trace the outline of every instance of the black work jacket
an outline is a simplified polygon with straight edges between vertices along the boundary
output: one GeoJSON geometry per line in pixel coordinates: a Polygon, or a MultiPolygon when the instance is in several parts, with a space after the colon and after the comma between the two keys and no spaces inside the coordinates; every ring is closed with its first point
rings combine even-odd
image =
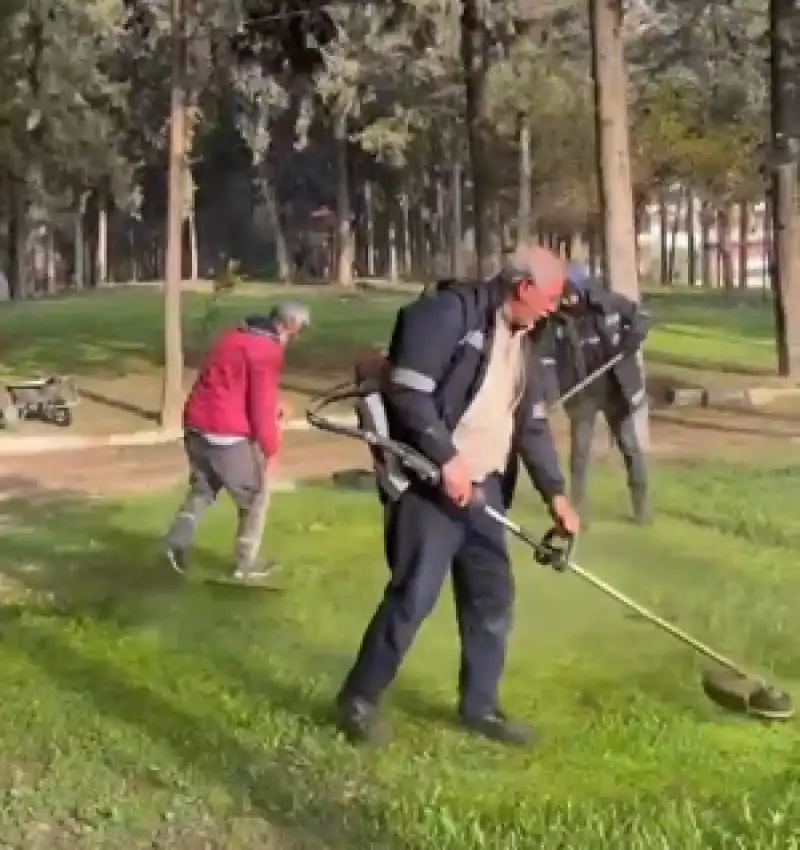
{"type": "MultiPolygon", "coordinates": [[[[383,393],[389,431],[392,437],[413,447],[440,467],[457,454],[451,435],[481,387],[486,375],[498,310],[504,299],[499,287],[491,282],[472,284],[448,282],[446,286],[407,305],[399,311],[388,354],[389,374],[383,393]]],[[[506,506],[512,501],[521,459],[534,485],[545,501],[564,493],[564,484],[547,415],[547,396],[544,370],[538,348],[541,331],[531,331],[524,337],[527,386],[516,412],[509,464],[504,475],[503,490],[506,506]]]]}
{"type": "MultiPolygon", "coordinates": [[[[587,332],[595,334],[605,362],[611,359],[620,351],[621,345],[629,352],[608,374],[619,401],[631,412],[640,406],[645,399],[644,375],[635,354],[650,330],[650,316],[634,302],[624,296],[597,288],[583,294],[583,306],[592,321],[575,324],[583,329],[584,336],[587,332]]],[[[561,396],[586,376],[579,371],[573,345],[566,332],[563,319],[556,315],[548,323],[539,347],[543,365],[548,374],[545,380],[550,388],[556,386],[561,396]]],[[[578,393],[566,406],[567,410],[580,405],[582,393],[578,393]]]]}

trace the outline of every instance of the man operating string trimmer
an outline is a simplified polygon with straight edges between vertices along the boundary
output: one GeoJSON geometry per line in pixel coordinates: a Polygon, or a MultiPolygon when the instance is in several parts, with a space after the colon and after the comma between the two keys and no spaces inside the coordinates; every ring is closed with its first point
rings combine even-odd
{"type": "Polygon", "coordinates": [[[385,734],[378,712],[379,699],[395,675],[422,622],[432,610],[447,575],[451,571],[462,651],[459,684],[459,711],[465,725],[480,734],[508,743],[525,743],[530,730],[506,717],[500,709],[498,687],[504,666],[513,598],[513,581],[503,528],[471,504],[478,485],[482,501],[503,512],[511,502],[520,459],[558,527],[566,533],[576,533],[580,522],[567,497],[547,417],[543,368],[537,349],[537,325],[557,308],[565,287],[565,268],[555,254],[537,246],[523,246],[507,258],[504,269],[489,282],[451,285],[400,310],[389,350],[389,374],[382,394],[389,434],[429,458],[441,471],[440,487],[393,475],[391,488],[384,488],[386,555],[391,575],[383,596],[367,629],[356,660],[338,695],[340,726],[352,739],[379,742],[385,734]]]}
{"type": "MultiPolygon", "coordinates": [[[[432,610],[447,573],[451,571],[461,643],[460,714],[467,728],[504,743],[525,743],[530,730],[501,713],[498,694],[511,618],[513,584],[504,534],[506,530],[531,548],[537,564],[572,573],[718,666],[703,674],[703,690],[717,704],[766,720],[787,720],[795,714],[790,696],[578,565],[572,557],[579,518],[566,496],[548,423],[546,402],[555,403],[553,348],[549,347],[546,318],[565,303],[565,271],[560,261],[545,249],[524,246],[511,255],[502,271],[488,282],[469,284],[447,280],[399,312],[386,360],[380,358],[359,368],[355,383],[336,387],[309,407],[306,419],[316,428],[365,441],[373,451],[379,492],[385,509],[385,548],[391,578],[368,626],[357,657],[338,695],[339,725],[352,740],[379,742],[386,734],[378,713],[379,699],[395,675],[423,620],[432,610]],[[540,538],[507,517],[520,459],[549,509],[556,526],[540,538]],[[334,422],[320,411],[343,399],[358,399],[358,427],[334,422]]],[[[610,314],[620,311],[619,334],[609,334],[611,357],[562,394],[562,405],[632,356],[642,339],[644,323],[634,321],[634,306],[607,299],[610,314]]]]}

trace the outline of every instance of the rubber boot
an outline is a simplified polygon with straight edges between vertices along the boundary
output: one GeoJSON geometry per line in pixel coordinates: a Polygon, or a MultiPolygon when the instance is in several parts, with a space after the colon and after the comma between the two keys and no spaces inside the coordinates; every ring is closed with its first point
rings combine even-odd
{"type": "Polygon", "coordinates": [[[631,485],[630,492],[633,518],[634,522],[640,525],[648,525],[652,520],[649,503],[648,491],[646,485],[631,485]]]}

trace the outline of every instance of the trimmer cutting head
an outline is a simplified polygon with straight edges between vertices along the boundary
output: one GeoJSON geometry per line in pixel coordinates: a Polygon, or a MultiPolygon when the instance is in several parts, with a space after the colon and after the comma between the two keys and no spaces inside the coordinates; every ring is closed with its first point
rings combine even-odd
{"type": "Polygon", "coordinates": [[[705,671],[702,677],[702,684],[705,694],[716,704],[728,710],[766,721],[787,721],[794,716],[794,707],[790,695],[762,681],[756,680],[720,669],[705,671]]]}

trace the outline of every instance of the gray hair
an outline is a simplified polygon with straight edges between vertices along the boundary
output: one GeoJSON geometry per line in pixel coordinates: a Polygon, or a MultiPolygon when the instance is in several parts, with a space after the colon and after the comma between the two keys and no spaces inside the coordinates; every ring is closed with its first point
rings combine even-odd
{"type": "Polygon", "coordinates": [[[303,328],[311,325],[311,316],[309,308],[305,305],[292,301],[284,301],[274,306],[269,313],[269,318],[277,323],[284,325],[294,325],[303,328]]]}

